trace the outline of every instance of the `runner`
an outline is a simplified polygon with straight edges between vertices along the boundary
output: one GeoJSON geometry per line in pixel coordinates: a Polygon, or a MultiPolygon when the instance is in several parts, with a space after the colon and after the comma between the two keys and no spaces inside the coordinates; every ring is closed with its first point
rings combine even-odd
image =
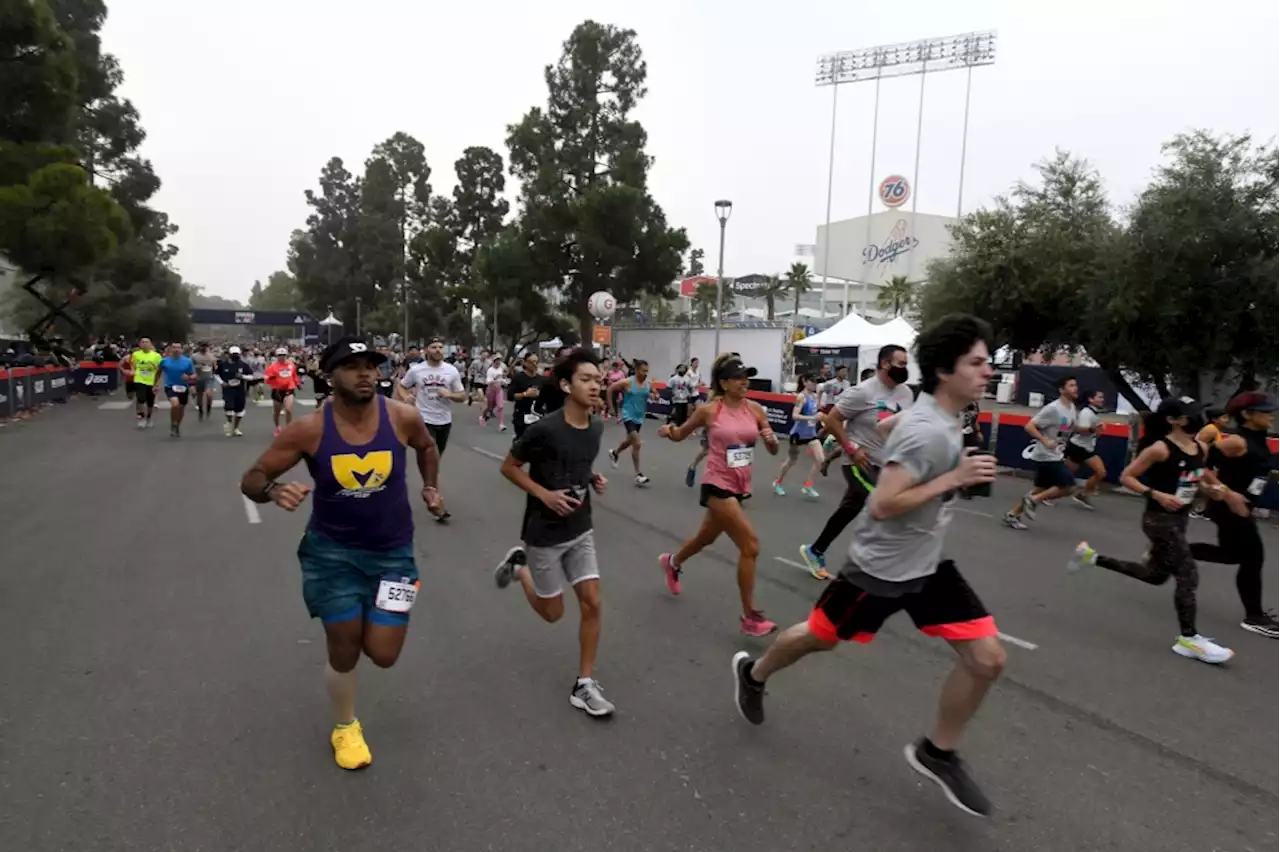
{"type": "Polygon", "coordinates": [[[395,383],[394,379],[396,367],[395,355],[389,347],[384,347],[377,348],[377,352],[384,359],[378,366],[378,372],[377,391],[386,398],[393,398],[395,391],[395,383]]]}
{"type": "Polygon", "coordinates": [[[170,354],[161,360],[157,382],[162,384],[170,406],[170,437],[180,437],[180,428],[188,401],[190,388],[196,379],[196,368],[191,358],[183,353],[181,343],[172,343],[169,349],[170,354]]]}
{"type": "Polygon", "coordinates": [[[662,425],[657,435],[679,442],[700,428],[706,428],[710,452],[702,480],[700,505],[707,509],[699,530],[674,553],[663,553],[659,557],[669,591],[676,596],[681,593],[680,576],[686,562],[714,542],[722,532],[728,535],[738,550],[737,579],[742,609],[740,630],[751,636],[765,636],[778,627],[755,606],[754,591],[759,539],[741,504],[751,496],[751,476],[754,446],[758,435],[771,455],[778,452],[778,442],[761,407],[746,397],[749,378],[756,374],[755,368],[745,367],[739,357],[726,354],[718,357],[713,365],[708,404],[699,407],[682,426],[662,425]]]}
{"type": "Polygon", "coordinates": [[[316,407],[320,407],[331,394],[331,387],[319,367],[319,357],[313,353],[308,360],[308,370],[312,377],[316,407]]]}
{"type": "MultiPolygon", "coordinates": [[[[836,368],[835,377],[818,382],[818,400],[820,412],[824,415],[834,407],[836,400],[852,386],[848,379],[848,366],[841,365],[836,368]]],[[[825,454],[819,470],[823,476],[827,475],[830,464],[844,452],[832,436],[828,434],[822,434],[822,446],[825,454]]],[[[819,431],[825,432],[824,428],[819,431]]]]}
{"type": "Polygon", "coordinates": [[[133,401],[135,397],[134,373],[132,363],[132,357],[130,353],[127,353],[118,360],[118,367],[121,383],[124,387],[127,400],[133,401]]]}
{"type": "Polygon", "coordinates": [[[486,367],[487,353],[482,351],[471,360],[468,367],[468,378],[470,383],[469,387],[468,406],[472,405],[477,399],[482,399],[485,391],[484,379],[486,367]]]}
{"type": "Polygon", "coordinates": [[[226,359],[219,362],[216,368],[217,375],[222,387],[223,408],[225,417],[224,434],[229,437],[242,437],[241,422],[245,413],[249,385],[255,381],[255,373],[253,367],[243,359],[240,347],[231,345],[228,350],[226,359]]]}
{"type": "Polygon", "coordinates": [[[812,484],[823,460],[822,446],[817,437],[818,403],[816,376],[806,374],[801,377],[801,391],[797,396],[793,410],[787,459],[783,463],[777,478],[772,484],[775,496],[785,496],[786,492],[782,484],[786,475],[803,453],[812,457],[812,464],[809,475],[802,488],[804,496],[816,499],[820,496],[812,484]]]}
{"type": "Polygon", "coordinates": [[[827,431],[845,454],[842,467],[846,490],[837,509],[830,515],[819,536],[810,544],[801,544],[798,550],[814,579],[830,579],[824,554],[838,536],[861,511],[871,493],[881,467],[885,437],[877,425],[897,413],[910,408],[913,402],[913,394],[906,384],[908,377],[908,353],[902,346],[889,344],[878,351],[878,368],[875,376],[843,392],[823,418],[827,431]]]}
{"type": "Polygon", "coordinates": [[[569,696],[569,704],[594,717],[608,716],[616,709],[605,697],[593,674],[601,627],[600,577],[593,535],[590,492],[603,493],[608,481],[591,469],[599,450],[604,425],[592,417],[593,399],[599,398],[600,378],[597,359],[589,350],[579,349],[557,360],[552,376],[566,397],[563,406],[522,430],[502,465],[502,475],[527,493],[522,531],[523,547],[512,548],[494,572],[498,589],[506,588],[516,577],[531,608],[549,624],[560,620],[564,613],[563,581],[569,581],[579,605],[579,671],[569,696]]]}
{"type": "Polygon", "coordinates": [[[1208,455],[1209,480],[1222,486],[1218,499],[1210,504],[1205,516],[1216,525],[1218,543],[1196,542],[1190,546],[1195,560],[1238,565],[1236,577],[1237,590],[1245,611],[1245,618],[1239,625],[1244,629],[1273,639],[1280,635],[1275,612],[1263,608],[1263,573],[1265,550],[1253,511],[1270,481],[1276,476],[1267,437],[1274,425],[1277,406],[1275,399],[1263,393],[1247,392],[1232,398],[1227,407],[1237,425],[1213,445],[1208,455]]]}
{"type": "Polygon", "coordinates": [[[1092,501],[1106,475],[1106,467],[1096,452],[1096,441],[1104,426],[1098,414],[1105,405],[1105,394],[1100,389],[1084,394],[1085,405],[1080,409],[1064,449],[1065,460],[1073,475],[1073,482],[1079,468],[1083,466],[1088,468],[1091,474],[1083,489],[1072,495],[1073,502],[1091,511],[1095,508],[1092,501]]]}
{"type": "Polygon", "coordinates": [[[1003,523],[1014,530],[1026,530],[1027,526],[1023,518],[1034,521],[1037,505],[1071,494],[1076,488],[1074,475],[1064,461],[1065,443],[1077,418],[1075,402],[1078,396],[1078,383],[1074,377],[1063,377],[1058,384],[1059,398],[1045,406],[1023,427],[1034,440],[1024,455],[1037,465],[1034,486],[1003,518],[1003,523]]]}
{"type": "Polygon", "coordinates": [[[142,337],[139,342],[139,348],[130,353],[129,364],[132,369],[137,429],[151,428],[156,398],[155,385],[163,357],[156,351],[150,338],[142,337]]]}
{"type": "Polygon", "coordinates": [[[617,448],[609,451],[608,456],[614,468],[618,467],[620,454],[626,447],[631,447],[631,457],[635,474],[635,485],[646,486],[651,480],[640,471],[640,450],[643,443],[640,434],[646,416],[647,404],[658,399],[657,392],[648,376],[648,362],[638,358],[634,363],[635,375],[629,378],[621,379],[610,385],[607,397],[610,401],[621,397],[621,407],[614,410],[623,424],[625,433],[624,438],[617,448]]]}
{"type": "Polygon", "coordinates": [[[485,406],[480,415],[479,422],[481,426],[485,426],[491,417],[497,417],[500,432],[505,431],[504,414],[505,403],[504,396],[504,388],[508,384],[507,371],[501,356],[494,356],[485,374],[485,406]]]}
{"type": "Polygon", "coordinates": [[[1235,652],[1199,634],[1196,624],[1198,569],[1186,536],[1189,509],[1199,493],[1204,470],[1205,453],[1194,437],[1200,426],[1199,412],[1189,400],[1168,398],[1146,418],[1138,456],[1121,472],[1121,485],[1147,497],[1141,527],[1150,543],[1149,556],[1141,562],[1130,562],[1099,554],[1085,542],[1079,543],[1067,567],[1073,573],[1090,566],[1101,567],[1157,586],[1175,578],[1174,605],[1181,632],[1171,649],[1179,655],[1214,664],[1227,662],[1235,652]]]}
{"type": "Polygon", "coordinates": [[[529,426],[537,421],[541,415],[535,411],[535,403],[539,396],[544,378],[538,372],[538,355],[536,351],[530,351],[525,353],[518,370],[513,373],[510,383],[510,391],[514,403],[512,415],[512,421],[515,440],[519,440],[529,426]]]}
{"type": "Polygon", "coordinates": [[[746,651],[734,655],[735,703],[742,718],[755,725],[763,723],[765,684],[773,675],[811,653],[833,649],[839,641],[871,642],[887,618],[904,609],[922,633],[945,639],[957,654],[957,661],[943,685],[934,730],[903,749],[910,767],[941,786],[950,803],[973,815],[988,816],[993,807],[955,752],[964,730],[1003,669],[1006,657],[993,619],[952,560],[943,558],[944,538],[959,488],[995,481],[995,457],[965,451],[958,416],[965,405],[981,396],[992,373],[989,358],[990,326],[974,317],[951,315],[920,334],[915,345],[924,388],[917,404],[898,417],[882,456],[884,466],[866,511],[855,522],[849,555],[837,578],[829,583],[806,620],[783,631],[764,655],[754,662],[746,651]]]}
{"type": "MultiPolygon", "coordinates": [[[[426,359],[414,363],[400,380],[401,389],[411,391],[421,419],[432,436],[441,458],[447,446],[452,426],[451,403],[465,401],[466,394],[460,374],[454,366],[444,361],[444,342],[442,338],[431,338],[426,350],[426,359]]],[[[437,523],[446,523],[451,516],[449,512],[441,511],[436,517],[437,523]]]]}
{"type": "Polygon", "coordinates": [[[283,409],[286,427],[292,422],[295,395],[300,383],[296,368],[290,359],[287,348],[281,346],[275,350],[275,360],[265,368],[264,381],[270,389],[273,409],[274,436],[281,434],[280,416],[283,409]]]}
{"type": "Polygon", "coordinates": [[[196,353],[192,357],[196,370],[196,396],[198,416],[198,421],[203,421],[209,414],[211,409],[214,389],[217,383],[215,372],[217,357],[211,351],[207,341],[201,341],[198,345],[196,353]]]}
{"type": "Polygon", "coordinates": [[[688,419],[690,398],[697,395],[697,386],[688,374],[688,368],[683,364],[679,364],[667,383],[671,393],[670,403],[671,407],[668,422],[678,426],[688,419]]]}
{"type": "Polygon", "coordinates": [[[281,483],[276,480],[304,460],[316,484],[312,515],[297,552],[303,576],[303,596],[311,616],[321,619],[325,631],[328,656],[324,677],[336,722],[330,739],[337,765],[350,771],[368,766],[373,760],[355,712],[356,687],[355,668],[362,652],[378,667],[389,668],[398,660],[420,583],[413,548],[414,529],[406,476],[405,445],[414,448],[423,482],[422,496],[433,515],[443,511],[443,501],[437,487],[438,454],[433,439],[412,407],[378,397],[378,368],[385,356],[357,338],[344,338],[323,351],[321,367],[331,378],[335,394],[329,404],[287,426],[241,480],[241,493],[257,503],[273,502],[287,511],[295,511],[313,489],[300,482],[281,483]]]}

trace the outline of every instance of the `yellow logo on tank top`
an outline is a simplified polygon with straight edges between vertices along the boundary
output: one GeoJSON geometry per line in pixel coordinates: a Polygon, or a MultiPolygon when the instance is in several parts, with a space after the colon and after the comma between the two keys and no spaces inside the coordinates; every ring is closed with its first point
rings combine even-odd
{"type": "Polygon", "coordinates": [[[331,470],[336,481],[343,488],[339,496],[363,498],[383,490],[393,468],[393,453],[387,449],[361,454],[350,453],[332,455],[330,459],[331,470]]]}

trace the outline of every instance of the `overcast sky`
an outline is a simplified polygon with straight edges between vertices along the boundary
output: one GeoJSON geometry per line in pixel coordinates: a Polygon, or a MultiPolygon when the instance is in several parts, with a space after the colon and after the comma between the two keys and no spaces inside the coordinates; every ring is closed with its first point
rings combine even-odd
{"type": "MultiPolygon", "coordinates": [[[[467,145],[488,145],[506,156],[505,127],[547,99],[542,68],[558,58],[563,40],[585,18],[635,29],[649,66],[648,93],[639,110],[655,160],[649,186],[673,225],[684,226],[714,271],[718,235],[713,203],[719,197],[735,202],[726,240],[726,275],[779,271],[791,264],[796,243],[812,243],[825,214],[832,89],[814,87],[815,57],[823,53],[985,29],[998,29],[998,63],[975,71],[963,205],[972,210],[1030,173],[1031,164],[1061,146],[1096,163],[1118,203],[1129,201],[1159,161],[1160,142],[1185,129],[1250,130],[1263,140],[1277,134],[1280,75],[1277,58],[1280,5],[1273,0],[1239,0],[1221,8],[1177,0],[1080,0],[1066,5],[1012,0],[907,0],[888,4],[691,0],[438,3],[413,0],[228,0],[211,4],[151,0],[112,0],[103,40],[126,70],[123,92],[140,110],[148,138],[143,148],[164,183],[154,202],[179,224],[177,265],[186,279],[215,294],[244,300],[253,282],[284,266],[289,235],[308,215],[303,196],[328,158],[337,154],[358,172],[373,145],[400,129],[424,142],[436,193],[452,188],[453,164],[467,145]]],[[[929,75],[917,191],[920,212],[954,213],[959,182],[964,73],[929,75]]],[[[867,210],[873,86],[840,87],[832,219],[859,215],[867,210]]],[[[876,176],[913,173],[919,76],[883,83],[876,176]]]]}

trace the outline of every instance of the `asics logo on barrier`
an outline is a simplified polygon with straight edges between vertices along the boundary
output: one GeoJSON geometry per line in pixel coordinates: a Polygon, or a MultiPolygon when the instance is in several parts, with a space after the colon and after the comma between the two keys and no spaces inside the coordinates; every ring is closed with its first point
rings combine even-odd
{"type": "Polygon", "coordinates": [[[90,374],[85,377],[84,382],[86,386],[94,384],[105,384],[109,383],[109,376],[102,374],[90,374]]]}

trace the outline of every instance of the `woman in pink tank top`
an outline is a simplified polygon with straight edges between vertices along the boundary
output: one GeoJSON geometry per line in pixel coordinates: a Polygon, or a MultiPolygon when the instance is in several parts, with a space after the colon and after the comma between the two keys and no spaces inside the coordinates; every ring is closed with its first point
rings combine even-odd
{"type": "Polygon", "coordinates": [[[755,636],[767,635],[778,627],[755,606],[754,585],[759,543],[758,537],[742,506],[742,501],[751,496],[752,463],[757,437],[762,438],[770,454],[777,454],[778,442],[761,407],[747,398],[748,380],[757,371],[746,367],[737,355],[718,356],[712,370],[710,384],[711,399],[680,426],[664,425],[659,430],[658,435],[679,442],[700,428],[707,428],[709,454],[702,480],[700,505],[708,509],[699,530],[674,553],[664,553],[659,558],[671,594],[680,594],[680,574],[686,561],[714,542],[722,532],[729,536],[739,551],[737,577],[743,614],[740,623],[742,632],[755,636]]]}

